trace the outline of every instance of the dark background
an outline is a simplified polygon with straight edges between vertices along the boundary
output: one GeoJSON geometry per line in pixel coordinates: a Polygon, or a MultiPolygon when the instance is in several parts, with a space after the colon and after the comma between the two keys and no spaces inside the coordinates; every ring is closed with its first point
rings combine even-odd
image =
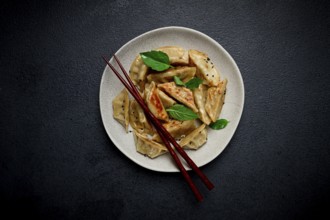
{"type": "Polygon", "coordinates": [[[0,6],[0,68],[1,128],[0,180],[1,215],[10,214],[12,219],[20,215],[37,219],[245,219],[295,219],[314,218],[322,214],[329,216],[330,202],[330,116],[330,76],[329,4],[323,1],[147,1],[104,1],[12,1],[2,2],[0,6]],[[172,25],[193,28],[208,35],[217,41],[232,55],[241,71],[245,85],[246,99],[241,122],[230,144],[220,156],[202,169],[217,186],[210,192],[193,176],[206,199],[199,205],[180,174],[160,173],[147,170],[130,161],[114,146],[103,128],[99,107],[99,85],[105,65],[99,56],[113,53],[129,40],[149,30],[172,25]]]}

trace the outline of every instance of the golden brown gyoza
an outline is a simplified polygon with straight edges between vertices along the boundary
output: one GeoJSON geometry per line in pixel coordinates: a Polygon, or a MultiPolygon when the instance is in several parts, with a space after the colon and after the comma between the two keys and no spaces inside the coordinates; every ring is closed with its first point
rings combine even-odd
{"type": "Polygon", "coordinates": [[[150,110],[155,116],[155,117],[164,121],[167,121],[169,118],[167,113],[160,98],[158,94],[158,90],[154,82],[151,82],[145,90],[146,96],[145,100],[146,100],[147,105],[150,110]]]}
{"type": "Polygon", "coordinates": [[[148,82],[154,81],[154,82],[158,84],[159,83],[172,82],[175,76],[179,77],[183,82],[186,82],[193,78],[196,72],[196,67],[180,66],[178,67],[170,68],[167,70],[163,72],[153,72],[149,74],[148,74],[147,78],[148,82]]]}
{"type": "Polygon", "coordinates": [[[138,132],[140,133],[144,133],[152,135],[154,134],[153,128],[152,127],[148,122],[143,110],[136,100],[132,100],[131,99],[130,104],[129,121],[132,128],[138,132]]]}
{"type": "Polygon", "coordinates": [[[192,92],[190,89],[183,87],[175,86],[177,85],[173,82],[169,82],[169,83],[158,84],[158,88],[161,89],[170,96],[190,108],[195,112],[198,112],[198,110],[196,106],[194,101],[194,97],[192,92]]]}
{"type": "Polygon", "coordinates": [[[129,100],[128,93],[126,89],[124,89],[113,99],[112,103],[113,109],[113,117],[125,128],[126,132],[128,131],[129,119],[129,100]]]}
{"type": "Polygon", "coordinates": [[[207,131],[206,126],[207,125],[203,124],[197,128],[190,133],[179,142],[180,146],[185,148],[186,149],[192,149],[196,150],[202,146],[207,140],[207,131]]]}
{"type": "MultiPolygon", "coordinates": [[[[154,50],[162,51],[169,56],[171,67],[165,71],[157,72],[146,66],[143,61],[140,55],[135,58],[130,68],[129,75],[133,82],[138,88],[140,93],[151,112],[159,119],[163,125],[169,132],[179,143],[184,149],[199,149],[207,140],[207,125],[217,120],[221,112],[225,97],[227,80],[220,81],[220,73],[205,53],[195,50],[186,50],[180,47],[174,46],[166,46],[154,50]],[[171,120],[166,110],[177,103],[183,104],[198,114],[199,119],[186,121],[171,120]],[[181,86],[177,85],[174,81],[174,76],[178,77],[185,83],[195,77],[203,79],[203,83],[197,89],[188,89],[185,85],[181,86]],[[196,127],[201,121],[203,124],[196,127]]],[[[117,120],[124,126],[127,132],[129,123],[133,129],[133,133],[137,152],[152,158],[158,157],[168,151],[154,127],[149,123],[143,110],[135,100],[129,100],[128,91],[122,90],[113,101],[113,116],[117,120]]]]}
{"type": "Polygon", "coordinates": [[[131,65],[129,72],[129,75],[134,84],[139,86],[140,91],[143,91],[146,78],[146,73],[147,75],[148,68],[144,63],[140,55],[138,55],[135,59],[131,65]]]}
{"type": "Polygon", "coordinates": [[[175,46],[163,46],[165,47],[161,47],[155,50],[160,51],[161,51],[165,53],[169,56],[170,63],[173,64],[180,64],[187,65],[189,62],[188,51],[187,51],[181,47],[175,46]]]}
{"type": "Polygon", "coordinates": [[[204,79],[204,83],[208,84],[210,86],[216,86],[219,84],[220,80],[220,74],[217,70],[213,63],[211,61],[207,54],[201,52],[196,50],[189,50],[189,57],[192,64],[197,67],[197,69],[196,76],[200,78],[204,79]]]}
{"type": "MultiPolygon", "coordinates": [[[[196,128],[195,121],[196,120],[179,121],[175,120],[171,120],[168,122],[163,124],[163,125],[165,128],[171,135],[173,137],[176,139],[181,138],[192,131],[196,128]]],[[[157,132],[156,132],[152,138],[152,140],[159,142],[161,142],[161,139],[157,132]]]]}
{"type": "Polygon", "coordinates": [[[210,87],[207,92],[207,97],[205,107],[205,109],[212,121],[215,122],[218,118],[222,109],[223,103],[224,103],[226,86],[227,84],[227,80],[225,79],[215,87],[210,87]]]}
{"type": "Polygon", "coordinates": [[[171,107],[172,106],[176,103],[176,101],[170,97],[165,93],[162,91],[158,89],[157,88],[158,94],[161,100],[164,107],[167,108],[171,107]]]}
{"type": "Polygon", "coordinates": [[[134,139],[136,147],[137,152],[138,152],[151,158],[154,158],[163,154],[167,152],[168,151],[166,147],[163,145],[154,141],[150,140],[147,136],[134,131],[134,139]]]}
{"type": "Polygon", "coordinates": [[[208,125],[211,123],[211,120],[207,113],[205,109],[205,106],[207,94],[208,86],[203,84],[200,84],[199,87],[193,90],[194,97],[195,103],[199,111],[198,112],[199,117],[201,121],[208,125]]]}

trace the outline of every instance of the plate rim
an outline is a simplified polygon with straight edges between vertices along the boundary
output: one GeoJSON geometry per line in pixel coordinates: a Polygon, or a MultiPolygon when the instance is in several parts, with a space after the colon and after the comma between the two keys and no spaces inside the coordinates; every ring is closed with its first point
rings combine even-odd
{"type": "MultiPolygon", "coordinates": [[[[241,87],[241,96],[242,100],[239,115],[237,115],[237,126],[233,130],[224,148],[210,160],[196,166],[201,167],[211,162],[221,154],[227,147],[236,132],[241,120],[243,114],[245,101],[245,90],[243,78],[241,73],[235,61],[229,53],[219,43],[209,36],[199,31],[194,29],[181,26],[166,26],[147,31],[133,38],[119,48],[115,53],[116,55],[122,51],[125,47],[138,39],[154,33],[165,30],[187,31],[201,36],[219,47],[225,55],[230,61],[233,65],[238,74],[237,73],[239,84],[241,87]]],[[[102,94],[106,72],[108,68],[106,64],[102,74],[100,83],[99,100],[99,104],[101,116],[102,123],[105,130],[108,136],[113,143],[116,147],[122,153],[128,158],[138,165],[149,170],[157,172],[175,173],[180,172],[179,169],[175,170],[163,169],[154,169],[150,167],[144,165],[139,161],[135,158],[128,155],[119,147],[117,142],[108,130],[105,124],[105,117],[102,108],[102,94]]],[[[110,62],[114,61],[112,57],[109,61],[110,62]]],[[[186,170],[191,170],[190,167],[186,170]]]]}

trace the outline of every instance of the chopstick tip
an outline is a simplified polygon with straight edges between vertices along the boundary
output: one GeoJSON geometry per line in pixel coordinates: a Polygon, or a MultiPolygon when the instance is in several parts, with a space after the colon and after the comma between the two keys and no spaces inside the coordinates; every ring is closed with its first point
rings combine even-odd
{"type": "Polygon", "coordinates": [[[107,58],[106,60],[105,56],[101,55],[103,56],[101,56],[103,60],[107,62],[107,58]]]}

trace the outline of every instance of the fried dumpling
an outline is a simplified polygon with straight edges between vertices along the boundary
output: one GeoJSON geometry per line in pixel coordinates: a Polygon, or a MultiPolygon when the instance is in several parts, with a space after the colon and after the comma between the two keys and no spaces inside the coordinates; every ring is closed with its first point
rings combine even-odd
{"type": "Polygon", "coordinates": [[[146,97],[145,97],[147,105],[150,110],[155,116],[157,118],[166,121],[169,119],[168,115],[159,96],[157,87],[156,86],[155,82],[151,82],[147,89],[145,90],[146,92],[146,97]]]}
{"type": "Polygon", "coordinates": [[[168,151],[166,147],[165,146],[161,144],[151,140],[145,135],[141,134],[137,132],[134,132],[134,139],[136,147],[137,152],[138,152],[149,157],[150,158],[154,158],[159,156],[167,152],[168,151]]]}
{"type": "Polygon", "coordinates": [[[215,122],[218,118],[222,109],[222,107],[224,103],[227,81],[225,78],[218,86],[214,87],[210,87],[207,92],[207,97],[205,107],[205,109],[207,113],[213,122],[215,122]]]}
{"type": "Polygon", "coordinates": [[[219,84],[220,80],[220,74],[217,70],[214,65],[210,60],[210,59],[207,54],[201,52],[196,50],[189,50],[189,55],[190,61],[193,65],[197,67],[196,77],[197,76],[201,78],[210,86],[216,86],[219,84]]]}
{"type": "Polygon", "coordinates": [[[135,59],[131,65],[129,72],[129,75],[134,84],[139,86],[140,91],[143,91],[144,89],[144,84],[146,79],[146,75],[148,70],[148,68],[144,63],[140,55],[138,55],[135,59]]]}
{"type": "Polygon", "coordinates": [[[178,67],[170,68],[167,70],[163,72],[152,73],[148,74],[147,78],[148,82],[154,81],[156,83],[163,83],[173,81],[174,76],[176,76],[180,78],[183,82],[186,82],[193,78],[196,72],[196,67],[180,66],[178,67]]]}
{"type": "Polygon", "coordinates": [[[163,90],[163,91],[178,101],[190,108],[195,112],[198,112],[198,110],[196,106],[194,101],[194,97],[192,92],[190,89],[183,87],[175,86],[177,85],[173,82],[168,82],[170,83],[165,83],[157,85],[159,86],[157,87],[163,90]]]}
{"type": "Polygon", "coordinates": [[[124,89],[113,99],[112,103],[113,109],[113,117],[121,124],[122,124],[126,131],[127,132],[128,131],[129,119],[129,98],[128,93],[126,89],[124,89]]]}
{"type": "Polygon", "coordinates": [[[208,115],[205,109],[205,105],[206,101],[208,87],[206,85],[200,84],[199,87],[193,90],[194,97],[195,103],[198,109],[198,114],[201,121],[208,125],[211,123],[211,120],[208,115]]]}
{"type": "Polygon", "coordinates": [[[162,91],[158,89],[157,89],[159,97],[160,97],[162,103],[165,108],[168,108],[172,106],[176,103],[176,101],[170,97],[165,93],[162,91]]]}
{"type": "Polygon", "coordinates": [[[163,46],[165,47],[161,47],[155,50],[160,51],[161,51],[165,53],[169,56],[170,62],[172,64],[182,64],[186,65],[190,62],[189,61],[188,51],[187,51],[181,47],[175,46],[163,46]]]}
{"type": "MultiPolygon", "coordinates": [[[[195,121],[196,120],[179,121],[175,120],[171,120],[168,122],[163,124],[163,125],[167,131],[171,134],[172,137],[176,139],[181,138],[186,134],[190,133],[192,131],[196,128],[195,121]]],[[[155,133],[153,137],[152,136],[152,140],[159,142],[161,142],[161,139],[158,133],[155,133]]]]}
{"type": "Polygon", "coordinates": [[[206,126],[207,125],[203,124],[190,133],[179,142],[180,146],[184,147],[186,149],[192,149],[196,150],[202,146],[207,140],[207,131],[206,126]]]}
{"type": "Polygon", "coordinates": [[[148,134],[153,135],[154,133],[152,126],[148,122],[143,110],[136,100],[131,100],[130,103],[130,107],[129,122],[133,129],[140,133],[144,133],[148,134]]]}

